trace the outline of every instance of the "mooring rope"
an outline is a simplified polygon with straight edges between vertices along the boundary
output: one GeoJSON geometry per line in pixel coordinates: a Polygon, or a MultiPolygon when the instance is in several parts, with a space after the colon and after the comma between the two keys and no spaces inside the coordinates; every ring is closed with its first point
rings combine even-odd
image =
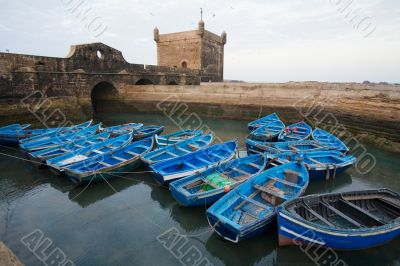
{"type": "MultiPolygon", "coordinates": [[[[128,204],[128,208],[130,208],[134,209],[137,213],[150,222],[150,223],[163,230],[165,229],[164,227],[156,223],[151,219],[142,214],[139,210],[135,208],[135,206],[130,203],[126,203],[128,204]]],[[[183,234],[179,233],[179,236],[187,237],[189,238],[193,238],[198,237],[207,233],[211,232],[211,229],[208,228],[207,230],[197,234],[183,234]]],[[[106,179],[100,172],[99,174],[104,181],[109,185],[112,190],[116,193],[118,192],[106,179]]],[[[116,176],[118,176],[117,174],[116,176]]]]}
{"type": "Polygon", "coordinates": [[[16,156],[0,152],[0,155],[2,155],[13,158],[29,162],[36,164],[47,165],[47,164],[32,160],[16,156]]]}
{"type": "MultiPolygon", "coordinates": [[[[138,182],[143,182],[144,180],[118,175],[114,173],[125,174],[135,174],[150,173],[154,173],[154,171],[136,171],[134,172],[107,172],[109,175],[119,177],[128,180],[132,180],[138,182]]],[[[18,156],[0,152],[0,155],[36,164],[47,165],[47,164],[35,161],[30,159],[24,158],[18,156]]],[[[211,232],[214,229],[208,228],[206,230],[197,234],[183,234],[179,233],[180,236],[191,238],[195,238],[211,232]]],[[[151,223],[162,230],[166,229],[165,228],[153,222],[153,220],[140,213],[141,212],[129,203],[128,208],[132,208],[136,210],[139,214],[151,223]]],[[[76,195],[71,199],[74,199],[78,197],[89,187],[93,180],[92,178],[85,187],[76,195]]],[[[101,177],[116,194],[118,192],[107,180],[100,172],[99,174],[101,177]]],[[[147,184],[154,186],[163,188],[169,190],[169,188],[161,185],[157,183],[148,182],[147,184]]],[[[18,149],[6,146],[0,144],[0,146],[11,150],[20,151],[20,149],[18,149]]],[[[42,179],[39,179],[34,182],[37,182],[42,179]]]]}

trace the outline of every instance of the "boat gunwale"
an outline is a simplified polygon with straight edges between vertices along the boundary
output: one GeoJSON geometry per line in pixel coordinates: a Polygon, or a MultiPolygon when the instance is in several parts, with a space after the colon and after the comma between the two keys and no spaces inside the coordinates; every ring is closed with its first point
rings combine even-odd
{"type": "Polygon", "coordinates": [[[386,188],[375,190],[354,191],[334,193],[320,194],[314,194],[296,198],[292,200],[285,202],[280,206],[278,208],[278,215],[279,215],[295,224],[323,233],[332,235],[349,237],[350,236],[368,236],[382,234],[396,230],[400,229],[400,217],[396,218],[390,223],[378,226],[367,227],[363,228],[345,229],[346,228],[340,229],[336,228],[311,222],[298,215],[292,213],[286,209],[287,205],[291,205],[300,200],[311,198],[320,198],[326,196],[334,197],[349,194],[354,194],[361,193],[359,194],[371,193],[378,194],[385,193],[392,194],[392,196],[397,196],[400,200],[400,194],[386,188]]]}

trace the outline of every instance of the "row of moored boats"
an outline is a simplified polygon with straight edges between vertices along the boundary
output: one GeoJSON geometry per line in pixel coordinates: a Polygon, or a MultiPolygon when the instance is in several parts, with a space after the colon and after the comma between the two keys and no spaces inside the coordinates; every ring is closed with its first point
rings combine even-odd
{"type": "Polygon", "coordinates": [[[348,154],[349,148],[337,137],[321,129],[312,129],[305,121],[286,126],[275,113],[247,124],[251,133],[245,140],[248,156],[239,157],[237,139],[213,145],[214,135],[197,130],[184,130],[162,135],[163,126],[145,126],[139,122],[109,127],[104,127],[91,121],[75,126],[45,129],[30,129],[29,125],[15,124],[0,128],[0,144],[18,144],[34,163],[45,166],[57,174],[63,174],[76,183],[84,183],[106,179],[130,173],[142,165],[150,168],[159,183],[169,186],[172,196],[184,206],[212,206],[207,209],[207,218],[214,231],[226,240],[237,242],[269,231],[278,220],[279,244],[284,245],[302,242],[339,249],[358,249],[376,246],[394,238],[400,233],[400,195],[387,189],[348,192],[332,194],[303,196],[309,183],[319,179],[331,179],[355,164],[356,158],[348,154]]]}

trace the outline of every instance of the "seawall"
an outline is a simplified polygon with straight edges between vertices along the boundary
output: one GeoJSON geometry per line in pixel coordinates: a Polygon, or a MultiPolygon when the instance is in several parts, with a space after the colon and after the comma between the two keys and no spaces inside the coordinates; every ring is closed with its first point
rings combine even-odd
{"type": "MultiPolygon", "coordinates": [[[[272,112],[277,112],[281,119],[287,123],[303,120],[320,127],[329,125],[330,129],[347,130],[362,139],[382,145],[386,145],[390,150],[399,150],[400,136],[400,85],[388,85],[344,83],[294,82],[288,83],[265,83],[261,84],[245,83],[203,83],[199,86],[183,85],[170,86],[154,85],[125,85],[117,88],[119,96],[106,97],[95,104],[100,112],[165,113],[170,114],[187,116],[191,114],[206,117],[237,119],[252,120],[272,112]]],[[[65,110],[68,117],[85,119],[91,115],[91,99],[82,97],[50,97],[53,107],[65,110]]],[[[11,108],[2,104],[3,118],[8,117],[18,118],[24,112],[28,118],[27,108],[15,103],[11,108]]]]}

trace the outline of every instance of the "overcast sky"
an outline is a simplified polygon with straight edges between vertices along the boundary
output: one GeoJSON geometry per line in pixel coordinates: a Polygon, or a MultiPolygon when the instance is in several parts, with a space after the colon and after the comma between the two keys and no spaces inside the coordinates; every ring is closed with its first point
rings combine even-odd
{"type": "Polygon", "coordinates": [[[266,82],[305,81],[309,80],[342,82],[349,81],[361,82],[365,80],[376,81],[400,82],[400,0],[284,0],[231,1],[163,0],[30,0],[20,1],[0,0],[0,51],[62,57],[66,56],[71,44],[102,42],[122,51],[126,60],[132,63],[156,64],[156,48],[152,33],[155,26],[163,33],[196,29],[200,16],[200,7],[203,7],[206,29],[218,34],[225,30],[228,35],[228,41],[225,47],[225,79],[266,82]],[[78,12],[86,12],[86,19],[78,12]]]}

